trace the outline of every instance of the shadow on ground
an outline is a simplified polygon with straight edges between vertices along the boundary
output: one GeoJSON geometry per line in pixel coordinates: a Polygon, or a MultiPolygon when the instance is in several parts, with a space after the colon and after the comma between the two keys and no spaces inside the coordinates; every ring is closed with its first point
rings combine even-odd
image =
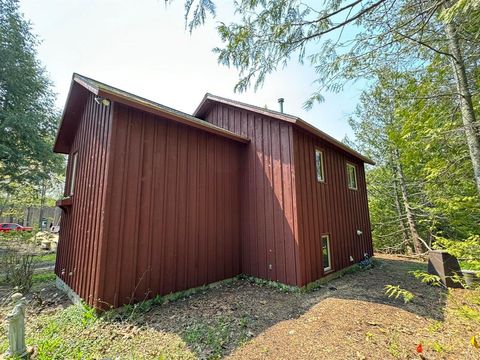
{"type": "MultiPolygon", "coordinates": [[[[442,290],[422,283],[408,273],[413,270],[426,269],[426,264],[411,261],[388,258],[380,258],[375,268],[346,275],[330,282],[310,293],[288,293],[269,287],[238,280],[175,302],[162,305],[129,320],[133,325],[152,328],[158,331],[178,334],[199,358],[219,358],[235,352],[237,348],[249,348],[241,345],[256,341],[259,335],[276,328],[278,324],[284,324],[280,334],[271,334],[270,339],[281,343],[290,342],[298,347],[306,347],[297,341],[316,334],[304,334],[304,325],[314,332],[326,327],[329,333],[341,332],[340,336],[349,331],[361,332],[362,323],[372,323],[368,326],[388,325],[390,317],[405,318],[411,316],[413,320],[420,318],[426,321],[443,321],[446,295],[442,290]],[[406,303],[401,299],[390,299],[385,294],[385,288],[387,284],[396,285],[413,293],[415,297],[412,302],[406,303]],[[302,328],[296,329],[301,322],[302,328]],[[278,338],[287,334],[285,339],[278,338]],[[347,323],[344,329],[341,323],[347,323]]],[[[257,349],[256,355],[240,353],[239,357],[270,358],[281,355],[282,351],[275,355],[267,351],[261,356],[263,349],[257,349]]],[[[295,356],[315,358],[315,354],[295,354],[295,356]]]]}

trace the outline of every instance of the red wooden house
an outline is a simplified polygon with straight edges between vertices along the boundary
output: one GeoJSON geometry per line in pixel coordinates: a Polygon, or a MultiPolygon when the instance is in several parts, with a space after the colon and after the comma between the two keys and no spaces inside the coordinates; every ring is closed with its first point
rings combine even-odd
{"type": "Polygon", "coordinates": [[[297,117],[207,94],[192,116],[139,97],[85,77],[75,73],[54,148],[55,152],[69,155],[64,199],[58,202],[63,211],[55,272],[61,284],[70,288],[88,303],[97,307],[118,306],[162,294],[167,294],[233,277],[241,273],[300,287],[361,260],[373,252],[368,209],[364,165],[372,161],[297,117]]]}

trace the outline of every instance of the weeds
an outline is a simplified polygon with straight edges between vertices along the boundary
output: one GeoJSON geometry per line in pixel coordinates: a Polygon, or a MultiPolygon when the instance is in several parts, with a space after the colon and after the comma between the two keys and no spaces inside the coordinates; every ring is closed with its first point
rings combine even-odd
{"type": "Polygon", "coordinates": [[[435,333],[441,330],[443,326],[443,323],[440,321],[434,321],[428,326],[427,331],[430,333],[435,333]]]}
{"type": "Polygon", "coordinates": [[[400,349],[401,349],[400,345],[396,336],[392,336],[390,339],[388,346],[388,350],[391,355],[396,358],[398,358],[401,356],[401,352],[400,349]]]}
{"type": "Polygon", "coordinates": [[[217,359],[221,358],[228,344],[232,345],[232,342],[234,342],[233,346],[237,346],[244,342],[247,338],[246,329],[248,325],[249,321],[246,317],[236,321],[232,321],[232,319],[222,317],[212,322],[200,322],[194,324],[185,330],[182,336],[185,341],[195,352],[199,354],[200,358],[213,359],[217,359]],[[240,330],[235,326],[238,323],[240,330]],[[241,332],[240,336],[238,335],[237,331],[241,332]]]}
{"type": "Polygon", "coordinates": [[[455,311],[457,315],[465,319],[470,320],[476,322],[480,324],[480,311],[477,310],[467,305],[463,305],[459,307],[458,307],[455,311]]]}
{"type": "Polygon", "coordinates": [[[302,290],[296,286],[292,286],[284,284],[274,281],[262,279],[256,277],[250,276],[243,274],[242,274],[237,277],[240,280],[244,280],[250,282],[250,283],[262,286],[267,286],[281,291],[285,293],[294,293],[299,292],[302,290]]]}

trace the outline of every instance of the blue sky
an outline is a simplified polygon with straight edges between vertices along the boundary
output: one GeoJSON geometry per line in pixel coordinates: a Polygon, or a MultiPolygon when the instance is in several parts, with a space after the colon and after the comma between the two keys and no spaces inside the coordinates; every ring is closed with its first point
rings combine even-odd
{"type": "Polygon", "coordinates": [[[206,92],[261,106],[267,105],[271,109],[278,109],[277,98],[285,97],[285,112],[298,116],[340,140],[346,135],[353,137],[346,118],[354,109],[361,91],[360,86],[350,86],[344,92],[337,94],[326,94],[324,103],[318,104],[310,111],[303,110],[302,105],[313,89],[314,71],[307,65],[302,66],[293,61],[287,68],[281,69],[267,78],[265,85],[256,92],[252,90],[241,94],[234,93],[233,88],[238,78],[236,70],[217,64],[216,55],[210,50],[221,43],[214,29],[218,21],[229,22],[233,17],[232,7],[225,1],[217,1],[218,11],[216,19],[210,19],[207,24],[190,34],[184,27],[183,0],[178,0],[166,8],[163,0],[21,0],[21,10],[32,23],[33,31],[42,41],[38,49],[40,59],[50,75],[58,95],[57,106],[62,109],[65,101],[72,73],[76,72],[166,105],[190,113],[194,110],[206,92]]]}

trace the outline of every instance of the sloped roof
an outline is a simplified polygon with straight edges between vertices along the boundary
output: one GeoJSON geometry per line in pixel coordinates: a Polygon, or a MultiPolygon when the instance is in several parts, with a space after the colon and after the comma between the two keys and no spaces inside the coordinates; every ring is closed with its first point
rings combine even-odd
{"type": "Polygon", "coordinates": [[[214,103],[220,103],[246,110],[293,124],[316,136],[364,162],[373,165],[375,164],[373,160],[361,154],[355,150],[305,121],[298,117],[291,115],[267,109],[241,102],[207,93],[193,114],[195,116],[200,118],[204,116],[213,102],[214,103]]]}
{"type": "Polygon", "coordinates": [[[74,73],[72,77],[72,81],[54,146],[54,152],[63,153],[69,153],[83,110],[84,105],[89,93],[141,110],[190,126],[233,140],[243,143],[248,143],[249,139],[237,134],[212,124],[188,114],[138,96],[84,76],[74,73]]]}

